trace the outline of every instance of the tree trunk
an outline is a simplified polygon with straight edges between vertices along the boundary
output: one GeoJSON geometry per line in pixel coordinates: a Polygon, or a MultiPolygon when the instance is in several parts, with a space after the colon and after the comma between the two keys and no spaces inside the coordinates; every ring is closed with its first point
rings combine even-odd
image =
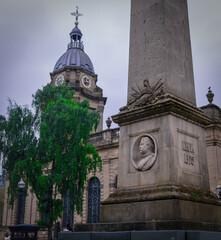
{"type": "Polygon", "coordinates": [[[48,240],[52,240],[52,227],[50,227],[52,226],[48,227],[48,240]]]}

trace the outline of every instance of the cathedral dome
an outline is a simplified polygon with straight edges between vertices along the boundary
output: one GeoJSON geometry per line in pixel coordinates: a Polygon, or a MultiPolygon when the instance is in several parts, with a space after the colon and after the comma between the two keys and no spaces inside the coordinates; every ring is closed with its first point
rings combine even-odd
{"type": "Polygon", "coordinates": [[[60,57],[56,63],[53,71],[56,71],[61,69],[65,67],[81,67],[85,70],[89,71],[90,73],[94,73],[94,68],[92,62],[88,56],[84,51],[84,47],[81,39],[82,35],[81,31],[78,27],[78,16],[82,16],[78,12],[78,8],[76,12],[77,13],[72,13],[72,15],[76,16],[76,20],[74,29],[71,31],[70,36],[70,43],[68,44],[68,48],[66,52],[60,57]]]}
{"type": "Polygon", "coordinates": [[[58,60],[56,64],[55,63],[54,71],[61,69],[68,66],[71,67],[81,67],[86,70],[92,73],[94,73],[94,68],[92,63],[90,59],[86,53],[81,49],[77,48],[69,48],[58,60]]]}

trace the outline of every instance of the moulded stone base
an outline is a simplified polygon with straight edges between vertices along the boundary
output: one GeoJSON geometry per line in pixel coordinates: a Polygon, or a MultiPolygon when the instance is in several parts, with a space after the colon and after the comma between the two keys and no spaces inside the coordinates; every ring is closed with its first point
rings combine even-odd
{"type": "Polygon", "coordinates": [[[139,240],[143,240],[152,239],[157,240],[168,239],[173,240],[171,239],[182,240],[220,240],[221,236],[221,233],[216,232],[202,231],[195,231],[173,230],[161,231],[157,230],[159,231],[131,231],[109,232],[103,232],[105,231],[99,232],[63,232],[59,233],[58,238],[60,240],[80,240],[78,239],[87,240],[139,240]]]}
{"type": "Polygon", "coordinates": [[[85,224],[77,224],[73,227],[75,228],[75,232],[89,232],[87,231],[96,232],[109,232],[130,231],[136,231],[155,230],[159,231],[160,230],[191,230],[219,232],[221,232],[221,224],[217,224],[200,222],[191,221],[171,220],[166,221],[162,220],[152,220],[154,221],[138,222],[127,222],[121,223],[123,222],[113,223],[107,223],[85,224]]]}
{"type": "Polygon", "coordinates": [[[76,231],[83,231],[83,229],[88,229],[88,231],[122,231],[145,230],[192,230],[221,231],[221,205],[219,201],[214,199],[208,199],[204,196],[200,199],[192,199],[184,196],[177,194],[177,196],[171,193],[171,196],[167,198],[164,196],[165,199],[160,199],[158,194],[154,199],[153,197],[148,200],[141,196],[138,202],[136,197],[134,202],[130,197],[130,201],[127,202],[126,197],[124,197],[125,203],[122,197],[117,200],[114,204],[112,196],[112,203],[108,202],[101,206],[101,211],[100,218],[101,224],[88,225],[82,226],[76,226],[76,231]]]}
{"type": "Polygon", "coordinates": [[[125,191],[118,191],[110,195],[108,199],[102,202],[102,205],[100,211],[100,224],[75,224],[75,231],[125,231],[158,230],[197,230],[221,232],[221,202],[207,190],[193,188],[181,185],[180,186],[172,185],[170,186],[161,186],[151,189],[137,189],[125,191]]]}
{"type": "Polygon", "coordinates": [[[165,199],[167,200],[146,201],[142,202],[124,203],[108,205],[101,206],[101,214],[100,218],[102,223],[125,222],[160,221],[188,221],[210,223],[221,224],[221,207],[216,205],[190,201],[177,199],[165,199]]]}

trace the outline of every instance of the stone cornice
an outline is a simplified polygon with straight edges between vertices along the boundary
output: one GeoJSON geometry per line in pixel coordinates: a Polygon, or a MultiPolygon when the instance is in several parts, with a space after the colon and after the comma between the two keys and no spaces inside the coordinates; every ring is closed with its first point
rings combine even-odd
{"type": "Polygon", "coordinates": [[[57,74],[67,71],[80,71],[86,74],[90,75],[94,77],[97,77],[97,74],[91,73],[91,72],[86,70],[81,67],[78,66],[74,67],[66,66],[62,68],[57,70],[50,73],[50,76],[55,76],[57,74]]]}
{"type": "Polygon", "coordinates": [[[91,95],[85,92],[83,88],[81,87],[76,87],[70,86],[70,89],[74,90],[81,93],[83,96],[91,100],[99,101],[103,101],[104,105],[106,104],[107,98],[108,97],[102,97],[91,95]]]}
{"type": "Polygon", "coordinates": [[[217,146],[217,147],[221,147],[221,140],[219,139],[214,139],[210,140],[212,139],[208,140],[206,138],[206,147],[217,146]]]}
{"type": "Polygon", "coordinates": [[[220,110],[219,106],[216,105],[211,103],[212,104],[210,104],[200,107],[202,109],[210,108],[214,108],[218,110],[219,112],[221,109],[220,110]]]}
{"type": "Polygon", "coordinates": [[[95,146],[95,147],[97,151],[106,149],[115,148],[119,148],[119,142],[115,142],[117,143],[110,143],[102,144],[99,146],[95,146]]]}
{"type": "Polygon", "coordinates": [[[113,121],[121,126],[143,120],[149,118],[158,117],[164,115],[172,114],[185,119],[186,120],[194,123],[198,125],[205,126],[211,124],[212,120],[204,114],[202,110],[198,108],[194,105],[187,102],[170,94],[166,94],[154,104],[149,104],[143,107],[137,108],[130,110],[128,110],[126,106],[123,110],[116,115],[112,116],[113,121]]]}
{"type": "Polygon", "coordinates": [[[214,123],[210,125],[207,125],[206,128],[206,145],[207,147],[212,146],[216,146],[221,147],[221,123],[214,123]]]}
{"type": "Polygon", "coordinates": [[[203,189],[196,188],[188,186],[175,184],[168,184],[166,185],[158,186],[146,188],[134,189],[119,189],[114,192],[110,194],[109,198],[104,200],[101,204],[104,205],[114,204],[127,203],[147,201],[161,200],[170,199],[174,199],[187,200],[195,202],[207,203],[216,205],[221,206],[221,203],[213,193],[207,190],[203,189]]]}
{"type": "Polygon", "coordinates": [[[206,128],[215,130],[220,131],[221,131],[221,123],[213,123],[211,124],[206,126],[206,128]]]}

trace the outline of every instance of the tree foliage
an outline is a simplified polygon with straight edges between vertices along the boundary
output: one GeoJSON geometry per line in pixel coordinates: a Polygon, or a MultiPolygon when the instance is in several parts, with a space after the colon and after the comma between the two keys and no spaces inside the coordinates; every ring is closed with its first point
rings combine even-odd
{"type": "Polygon", "coordinates": [[[34,115],[27,107],[22,108],[16,105],[9,107],[8,114],[8,120],[1,116],[0,121],[1,150],[4,150],[5,161],[4,166],[8,171],[10,179],[10,186],[11,204],[15,196],[11,192],[16,190],[18,181],[22,178],[35,194],[38,200],[38,209],[44,217],[42,222],[50,229],[63,210],[63,199],[68,190],[78,214],[82,212],[82,195],[84,190],[86,178],[88,173],[101,167],[101,159],[96,151],[94,146],[88,143],[89,136],[91,131],[96,129],[99,123],[100,117],[99,112],[95,111],[89,111],[89,103],[87,99],[81,102],[72,101],[74,92],[63,86],[55,87],[51,85],[47,85],[43,90],[38,90],[33,97],[33,105],[36,111],[34,115]],[[38,141],[35,137],[34,130],[39,130],[39,136],[38,141]]]}
{"type": "Polygon", "coordinates": [[[18,189],[17,185],[20,180],[21,176],[12,174],[15,170],[16,164],[24,159],[28,158],[30,157],[31,149],[36,147],[36,142],[35,133],[33,125],[33,113],[29,110],[27,106],[21,107],[9,100],[8,112],[8,116],[7,120],[4,116],[0,115],[0,151],[2,155],[3,159],[3,168],[6,169],[10,184],[8,189],[9,197],[9,202],[12,206],[14,200],[18,195],[18,189]]]}

